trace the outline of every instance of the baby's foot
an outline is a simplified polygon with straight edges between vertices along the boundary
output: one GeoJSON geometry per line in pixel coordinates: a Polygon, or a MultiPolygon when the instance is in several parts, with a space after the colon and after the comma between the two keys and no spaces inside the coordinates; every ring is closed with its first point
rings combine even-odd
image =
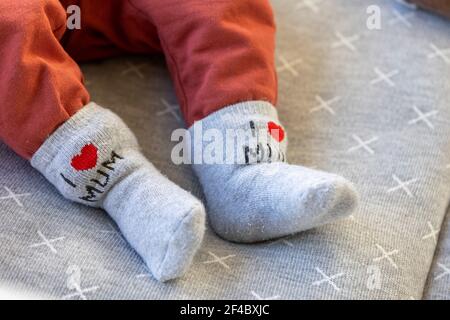
{"type": "Polygon", "coordinates": [[[237,166],[233,168],[227,165],[207,165],[196,171],[203,186],[207,202],[209,218],[212,226],[219,235],[228,240],[239,242],[256,242],[280,237],[306,230],[334,221],[351,213],[356,205],[356,197],[355,192],[351,184],[341,177],[331,174],[280,162],[237,166]]]}
{"type": "Polygon", "coordinates": [[[145,261],[155,278],[161,281],[169,280],[183,275],[188,268],[202,240],[204,229],[205,212],[201,202],[166,178],[140,153],[134,136],[120,118],[111,112],[91,103],[76,114],[58,129],[41,147],[32,158],[32,165],[40,171],[67,199],[95,207],[104,208],[115,221],[126,239],[145,261]]]}
{"type": "MultiPolygon", "coordinates": [[[[248,131],[245,143],[237,142],[233,151],[235,164],[231,164],[228,157],[230,150],[225,149],[223,160],[224,164],[195,164],[194,169],[198,176],[203,187],[207,202],[207,206],[210,223],[216,232],[225,239],[238,242],[256,242],[280,237],[306,230],[331,222],[348,215],[355,209],[357,202],[357,195],[353,185],[340,176],[285,163],[287,138],[283,128],[279,126],[276,111],[270,104],[262,102],[254,102],[235,105],[219,111],[196,123],[190,130],[191,137],[198,133],[200,125],[204,134],[210,129],[219,129],[225,138],[227,129],[240,129],[239,135],[243,134],[243,129],[248,131]]],[[[194,143],[193,156],[200,151],[205,151],[207,147],[199,148],[194,143]]]]}

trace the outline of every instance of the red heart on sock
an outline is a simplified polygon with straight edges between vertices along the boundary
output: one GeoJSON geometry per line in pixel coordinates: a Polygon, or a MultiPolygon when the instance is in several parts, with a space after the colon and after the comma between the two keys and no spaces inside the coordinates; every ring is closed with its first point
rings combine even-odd
{"type": "Polygon", "coordinates": [[[92,144],[87,144],[82,148],[80,153],[73,157],[71,161],[71,165],[74,169],[78,171],[82,171],[89,170],[93,168],[97,165],[98,156],[97,151],[98,153],[98,149],[92,144]]]}
{"type": "Polygon", "coordinates": [[[279,142],[283,141],[285,137],[285,132],[283,128],[279,125],[274,122],[269,122],[268,125],[268,130],[270,134],[273,138],[279,142]]]}

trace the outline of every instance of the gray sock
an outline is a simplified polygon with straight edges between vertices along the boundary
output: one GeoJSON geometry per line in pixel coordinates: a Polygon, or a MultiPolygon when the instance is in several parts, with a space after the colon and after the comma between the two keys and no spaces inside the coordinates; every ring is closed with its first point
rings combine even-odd
{"type": "Polygon", "coordinates": [[[140,153],[135,137],[119,117],[110,111],[91,103],[77,113],[50,136],[32,158],[31,163],[38,170],[68,199],[94,207],[104,208],[115,221],[126,239],[141,256],[157,280],[164,281],[181,276],[188,268],[202,240],[204,229],[205,212],[202,204],[194,197],[167,179],[140,153]]]}
{"type": "Polygon", "coordinates": [[[276,110],[270,103],[258,101],[237,104],[223,109],[210,115],[201,121],[195,123],[189,130],[192,143],[191,156],[194,162],[194,169],[203,187],[207,202],[208,217],[213,228],[223,238],[237,242],[257,242],[289,235],[325,224],[348,215],[355,209],[357,202],[357,195],[351,183],[336,175],[286,163],[287,136],[279,122],[276,110]],[[225,150],[222,155],[211,151],[211,146],[204,142],[199,144],[199,134],[201,130],[203,139],[223,145],[225,150]],[[219,136],[228,137],[232,131],[237,132],[232,148],[226,146],[231,140],[220,141],[219,136]],[[200,158],[203,164],[197,164],[200,158]]]}

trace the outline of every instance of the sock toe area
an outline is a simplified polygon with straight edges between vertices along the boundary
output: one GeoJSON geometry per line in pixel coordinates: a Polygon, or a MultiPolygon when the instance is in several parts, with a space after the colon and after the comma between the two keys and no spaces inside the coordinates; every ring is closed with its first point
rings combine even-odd
{"type": "Polygon", "coordinates": [[[232,177],[219,183],[217,177],[214,183],[207,181],[210,188],[205,189],[208,202],[209,215],[211,224],[215,231],[222,237],[233,242],[248,243],[265,241],[297,233],[333,222],[351,214],[357,206],[358,198],[355,188],[352,184],[341,176],[300,166],[278,163],[267,164],[263,163],[239,168],[231,173],[232,177]]]}
{"type": "Polygon", "coordinates": [[[205,230],[205,210],[200,201],[192,205],[178,225],[168,242],[166,251],[159,267],[153,272],[154,276],[157,280],[165,282],[182,276],[187,270],[191,263],[197,251],[201,244],[205,230]]]}
{"type": "Polygon", "coordinates": [[[204,234],[205,214],[204,207],[198,199],[169,180],[155,169],[153,165],[148,164],[134,171],[116,184],[109,192],[104,202],[104,207],[117,224],[124,236],[135,250],[143,259],[155,279],[165,281],[181,276],[186,272],[193,258],[201,243],[204,234]]]}
{"type": "Polygon", "coordinates": [[[355,211],[358,206],[359,200],[359,195],[355,187],[352,183],[345,179],[341,178],[336,181],[334,185],[335,193],[333,204],[330,211],[334,217],[345,217],[351,215],[355,211]]]}
{"type": "Polygon", "coordinates": [[[359,201],[359,196],[354,185],[350,182],[342,177],[333,175],[332,179],[327,184],[327,192],[323,200],[324,209],[321,214],[318,215],[313,227],[317,227],[326,224],[345,218],[352,214],[357,208],[359,201]]]}

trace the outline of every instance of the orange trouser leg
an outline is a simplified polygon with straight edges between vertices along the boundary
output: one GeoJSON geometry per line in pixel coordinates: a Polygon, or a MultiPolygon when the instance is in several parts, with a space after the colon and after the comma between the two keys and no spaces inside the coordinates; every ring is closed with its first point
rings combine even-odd
{"type": "Polygon", "coordinates": [[[0,139],[10,146],[17,154],[29,159],[53,131],[83,106],[89,102],[89,95],[82,82],[82,75],[79,68],[62,47],[59,41],[64,33],[66,25],[66,13],[58,0],[0,0],[0,139]]]}
{"type": "Polygon", "coordinates": [[[142,18],[136,9],[125,0],[0,0],[0,139],[8,145],[17,153],[29,160],[46,139],[51,134],[63,123],[89,102],[90,97],[83,83],[82,74],[76,62],[115,56],[125,53],[150,53],[160,50],[156,29],[147,20],[142,18]],[[78,5],[81,10],[81,30],[66,30],[67,20],[66,8],[71,5],[78,5]]]}
{"type": "Polygon", "coordinates": [[[275,43],[275,24],[272,10],[268,0],[126,0],[140,10],[141,14],[156,26],[161,43],[175,86],[182,110],[188,125],[223,107],[243,101],[264,100],[275,104],[277,97],[277,81],[274,63],[275,43]]]}
{"type": "Polygon", "coordinates": [[[83,0],[78,0],[82,13],[82,30],[69,32],[64,44],[68,52],[78,61],[82,61],[128,53],[146,54],[163,51],[172,76],[180,105],[188,126],[223,107],[242,101],[257,100],[264,100],[275,104],[277,96],[277,82],[274,62],[275,40],[275,24],[272,10],[268,0],[83,0]]]}
{"type": "Polygon", "coordinates": [[[0,138],[25,158],[29,158],[55,129],[89,101],[89,96],[82,82],[81,72],[74,60],[83,61],[108,57],[128,53],[146,54],[163,50],[169,66],[183,113],[188,125],[227,105],[250,100],[265,100],[275,104],[277,93],[276,74],[274,64],[274,49],[275,27],[272,12],[268,0],[78,0],[1,0],[0,5],[0,66],[3,70],[0,74],[0,138]],[[80,5],[82,29],[65,32],[66,18],[65,7],[72,4],[80,5]]]}
{"type": "Polygon", "coordinates": [[[106,58],[127,54],[143,54],[160,53],[161,49],[159,40],[156,29],[151,21],[144,16],[127,0],[59,0],[65,8],[71,5],[78,5],[81,10],[81,28],[78,30],[68,30],[62,40],[62,43],[65,49],[75,61],[80,62],[106,58]]]}
{"type": "Polygon", "coordinates": [[[444,15],[448,17],[450,17],[450,0],[407,0],[410,2],[416,4],[425,9],[427,9],[444,15]]]}

